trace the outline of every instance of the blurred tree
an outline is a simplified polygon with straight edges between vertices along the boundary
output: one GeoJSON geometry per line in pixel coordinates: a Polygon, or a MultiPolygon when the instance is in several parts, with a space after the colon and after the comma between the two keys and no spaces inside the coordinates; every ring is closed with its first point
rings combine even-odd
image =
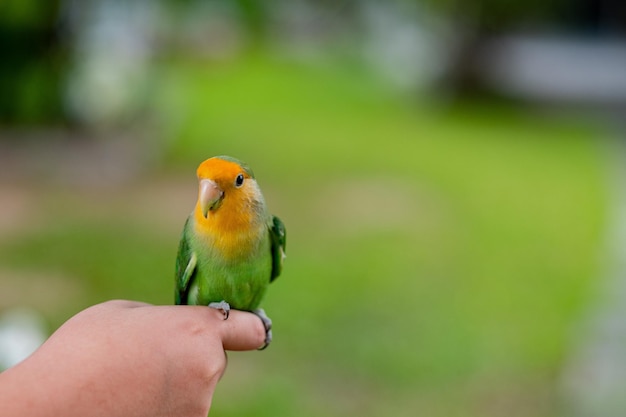
{"type": "Polygon", "coordinates": [[[5,0],[0,3],[0,49],[3,58],[0,62],[0,123],[33,123],[57,121],[62,118],[61,93],[61,78],[66,59],[66,54],[59,33],[60,24],[59,20],[60,0],[52,0],[42,2],[35,0],[5,0]]]}
{"type": "Polygon", "coordinates": [[[271,23],[271,15],[270,11],[275,7],[279,7],[282,3],[275,1],[251,0],[215,0],[211,2],[207,2],[204,0],[164,0],[168,5],[182,14],[186,12],[197,10],[200,5],[212,4],[216,10],[233,9],[248,47],[252,50],[264,45],[268,39],[269,27],[271,23]]]}
{"type": "Polygon", "coordinates": [[[447,69],[441,81],[441,86],[455,94],[484,94],[480,77],[477,73],[480,67],[480,61],[485,43],[492,37],[514,29],[532,25],[536,25],[554,18],[567,2],[562,0],[419,0],[427,3],[450,19],[455,32],[455,43],[447,69]]]}
{"type": "Polygon", "coordinates": [[[456,93],[466,94],[485,93],[480,77],[481,63],[486,42],[493,38],[507,33],[523,31],[528,32],[547,30],[597,34],[614,33],[626,34],[626,5],[620,0],[446,0],[417,0],[428,4],[448,17],[456,33],[456,43],[448,70],[441,83],[456,93]]]}
{"type": "Polygon", "coordinates": [[[269,21],[268,6],[268,2],[260,0],[236,0],[241,18],[241,22],[245,32],[248,48],[255,49],[264,44],[267,40],[269,21]]]}
{"type": "Polygon", "coordinates": [[[475,27],[486,32],[498,32],[525,25],[531,22],[537,22],[553,20],[560,15],[565,7],[570,7],[575,2],[562,0],[446,0],[418,0],[429,3],[435,8],[450,16],[455,20],[475,27]]]}

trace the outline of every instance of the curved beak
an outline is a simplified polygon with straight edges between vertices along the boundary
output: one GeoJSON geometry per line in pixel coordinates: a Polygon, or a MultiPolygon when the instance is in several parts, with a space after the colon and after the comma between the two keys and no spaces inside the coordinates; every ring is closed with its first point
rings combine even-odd
{"type": "Polygon", "coordinates": [[[224,193],[220,187],[213,180],[207,179],[201,179],[199,187],[199,203],[203,216],[207,218],[209,211],[213,209],[217,208],[222,199],[224,193]]]}

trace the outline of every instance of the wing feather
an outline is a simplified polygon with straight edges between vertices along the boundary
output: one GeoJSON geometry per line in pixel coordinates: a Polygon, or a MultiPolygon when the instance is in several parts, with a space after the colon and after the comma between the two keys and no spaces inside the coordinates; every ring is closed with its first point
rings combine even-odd
{"type": "Polygon", "coordinates": [[[177,305],[182,304],[187,304],[189,285],[192,280],[192,276],[195,274],[197,259],[196,254],[192,252],[188,239],[190,219],[188,218],[183,229],[183,233],[180,242],[176,262],[176,277],[175,302],[177,305]]]}
{"type": "Polygon", "coordinates": [[[277,216],[271,216],[269,224],[269,230],[271,242],[272,266],[272,271],[270,281],[271,282],[279,276],[282,271],[286,250],[286,229],[282,221],[277,216]]]}

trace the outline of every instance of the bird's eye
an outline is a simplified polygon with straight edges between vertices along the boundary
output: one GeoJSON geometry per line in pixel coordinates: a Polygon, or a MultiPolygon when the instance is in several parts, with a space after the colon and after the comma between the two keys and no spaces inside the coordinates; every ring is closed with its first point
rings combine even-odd
{"type": "Polygon", "coordinates": [[[240,174],[236,177],[235,182],[235,186],[239,188],[240,187],[242,186],[244,181],[244,177],[243,174],[240,174]]]}

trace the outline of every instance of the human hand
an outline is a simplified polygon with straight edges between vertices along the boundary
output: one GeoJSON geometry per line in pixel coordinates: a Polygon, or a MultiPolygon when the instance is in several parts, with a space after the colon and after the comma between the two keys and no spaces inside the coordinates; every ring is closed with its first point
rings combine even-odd
{"type": "Polygon", "coordinates": [[[125,416],[207,416],[215,387],[225,370],[227,361],[225,350],[252,350],[264,345],[266,331],[257,316],[249,312],[233,311],[227,321],[218,310],[199,306],[157,306],[129,301],[110,301],[89,308],[79,313],[64,324],[32,355],[21,363],[0,374],[0,414],[4,416],[125,416]]]}

